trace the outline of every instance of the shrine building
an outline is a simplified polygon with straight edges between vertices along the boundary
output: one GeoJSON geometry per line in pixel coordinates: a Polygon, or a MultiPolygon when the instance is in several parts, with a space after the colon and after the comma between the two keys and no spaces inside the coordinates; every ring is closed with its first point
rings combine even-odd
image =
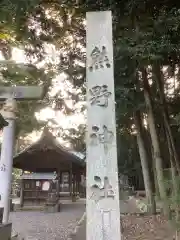
{"type": "Polygon", "coordinates": [[[21,206],[28,205],[42,205],[47,201],[49,194],[55,193],[56,197],[59,199],[65,199],[70,198],[75,201],[78,196],[83,197],[85,194],[85,188],[84,184],[85,174],[85,163],[83,158],[81,158],[73,152],[61,145],[53,135],[46,129],[45,129],[39,140],[28,147],[19,153],[14,157],[13,163],[13,167],[16,168],[21,169],[23,172],[21,176],[21,185],[20,204],[21,206]]]}

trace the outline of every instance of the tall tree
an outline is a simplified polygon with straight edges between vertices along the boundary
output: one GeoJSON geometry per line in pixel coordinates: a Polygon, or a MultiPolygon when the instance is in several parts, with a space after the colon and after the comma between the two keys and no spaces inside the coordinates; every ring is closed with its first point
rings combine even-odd
{"type": "Polygon", "coordinates": [[[135,116],[134,116],[137,133],[137,140],[139,151],[141,162],[142,169],[144,181],[145,186],[146,196],[148,200],[149,205],[149,209],[152,214],[155,214],[156,212],[156,206],[154,197],[153,192],[152,185],[149,168],[148,154],[145,145],[144,135],[142,119],[141,114],[139,110],[138,110],[135,112],[135,116]]]}

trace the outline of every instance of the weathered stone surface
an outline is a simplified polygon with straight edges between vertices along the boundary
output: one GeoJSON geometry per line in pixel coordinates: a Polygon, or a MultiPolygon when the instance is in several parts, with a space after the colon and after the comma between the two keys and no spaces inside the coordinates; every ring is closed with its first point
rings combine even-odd
{"type": "Polygon", "coordinates": [[[72,240],[86,240],[86,219],[84,219],[84,220],[80,226],[76,234],[72,234],[71,237],[72,240]]]}
{"type": "MultiPolygon", "coordinates": [[[[14,231],[13,227],[11,233],[11,240],[19,240],[18,233],[14,231]]],[[[21,238],[20,240],[22,240],[21,238]]]]}
{"type": "Polygon", "coordinates": [[[56,204],[58,201],[58,197],[57,199],[56,193],[49,193],[48,196],[47,203],[52,203],[56,204]]]}
{"type": "MultiPolygon", "coordinates": [[[[86,240],[86,218],[85,218],[79,227],[77,233],[73,234],[70,235],[70,239],[68,240],[86,240]]],[[[122,222],[121,225],[121,232],[123,232],[122,222]]]]}
{"type": "Polygon", "coordinates": [[[50,213],[55,213],[60,212],[60,204],[58,203],[56,204],[46,204],[45,208],[45,212],[50,213]]]}
{"type": "Polygon", "coordinates": [[[12,224],[10,223],[6,224],[0,224],[0,240],[10,240],[11,238],[11,236],[12,224]]]}
{"type": "Polygon", "coordinates": [[[12,199],[10,199],[10,211],[13,212],[14,210],[14,202],[13,204],[12,199]]]}

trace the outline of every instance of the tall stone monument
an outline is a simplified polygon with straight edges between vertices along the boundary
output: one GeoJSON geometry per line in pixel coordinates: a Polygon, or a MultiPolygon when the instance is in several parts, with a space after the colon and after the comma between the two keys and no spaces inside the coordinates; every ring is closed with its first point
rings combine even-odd
{"type": "Polygon", "coordinates": [[[43,87],[29,86],[30,87],[19,86],[15,87],[0,87],[0,101],[6,100],[4,105],[1,111],[1,113],[4,118],[8,123],[8,126],[4,127],[3,132],[3,138],[1,150],[0,165],[0,208],[4,208],[3,217],[3,223],[7,224],[9,219],[10,197],[11,190],[12,172],[13,163],[14,145],[14,139],[15,123],[17,110],[16,99],[21,101],[24,100],[33,100],[42,98],[43,94],[43,87]]]}
{"type": "Polygon", "coordinates": [[[112,30],[112,17],[110,11],[106,11],[102,12],[91,12],[87,13],[87,64],[86,68],[87,84],[87,167],[87,202],[86,211],[87,213],[86,240],[121,240],[120,219],[119,192],[118,181],[117,153],[116,140],[115,102],[114,94],[113,53],[112,30]]]}

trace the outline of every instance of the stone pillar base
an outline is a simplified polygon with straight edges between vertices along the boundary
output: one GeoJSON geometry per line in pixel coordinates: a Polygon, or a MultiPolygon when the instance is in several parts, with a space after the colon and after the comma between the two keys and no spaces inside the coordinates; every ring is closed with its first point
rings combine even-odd
{"type": "Polygon", "coordinates": [[[60,204],[58,203],[56,204],[46,204],[45,207],[45,212],[50,213],[55,213],[60,212],[60,204]]]}
{"type": "Polygon", "coordinates": [[[84,220],[83,221],[80,226],[78,226],[77,230],[76,228],[77,232],[75,232],[71,233],[68,239],[69,240],[86,240],[86,219],[84,220]]]}
{"type": "Polygon", "coordinates": [[[77,201],[77,197],[76,196],[72,196],[72,202],[76,202],[77,201]]]}
{"type": "Polygon", "coordinates": [[[12,224],[13,223],[10,223],[6,224],[0,224],[0,239],[3,240],[10,240],[11,238],[12,224]]]}
{"type": "Polygon", "coordinates": [[[14,205],[16,204],[12,203],[12,199],[10,199],[10,212],[13,212],[14,210],[14,205]]]}

